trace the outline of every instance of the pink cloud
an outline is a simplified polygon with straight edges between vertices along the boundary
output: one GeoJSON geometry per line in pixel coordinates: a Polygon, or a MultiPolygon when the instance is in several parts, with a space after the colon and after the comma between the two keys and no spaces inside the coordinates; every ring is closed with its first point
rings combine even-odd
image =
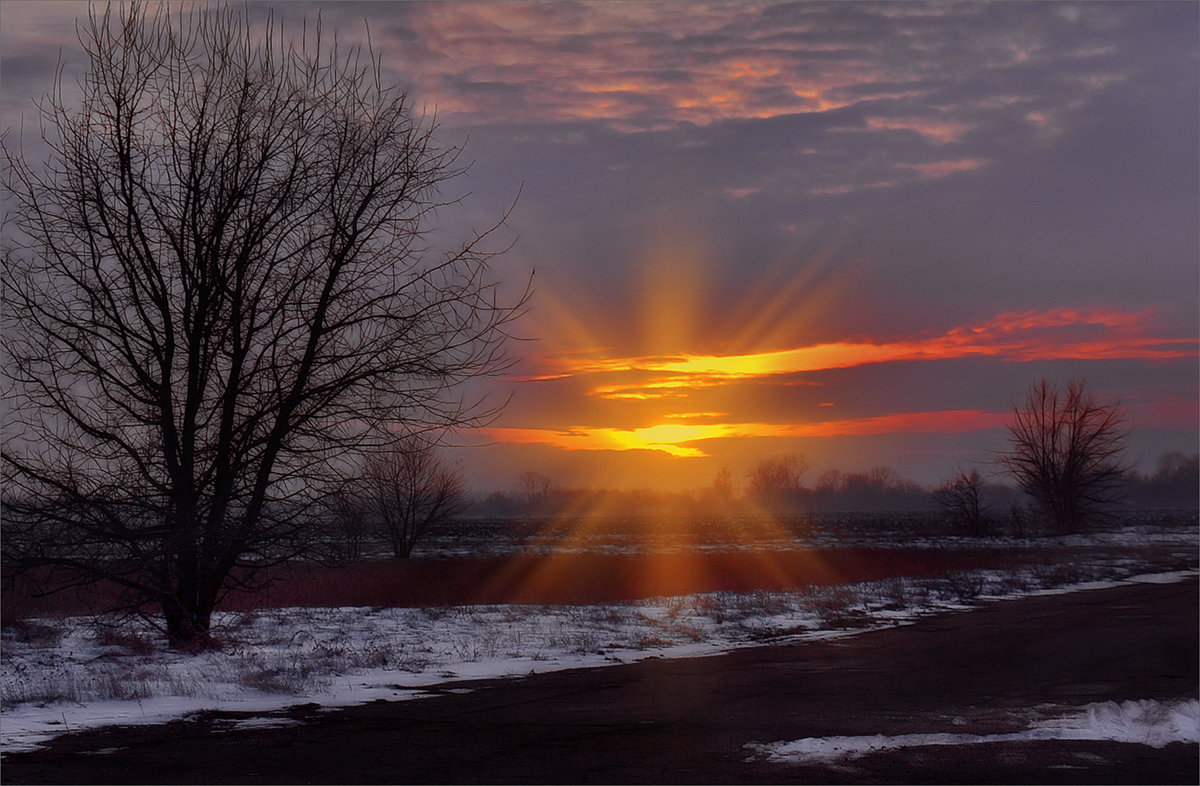
{"type": "Polygon", "coordinates": [[[988,164],[988,160],[980,159],[963,159],[959,160],[948,160],[917,164],[900,163],[900,167],[914,170],[918,172],[922,180],[936,179],[952,174],[977,169],[988,164]]]}

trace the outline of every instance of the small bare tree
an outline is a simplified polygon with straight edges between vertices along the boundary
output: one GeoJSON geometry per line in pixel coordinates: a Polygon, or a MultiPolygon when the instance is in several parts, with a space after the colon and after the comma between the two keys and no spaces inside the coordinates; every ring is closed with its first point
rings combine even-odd
{"type": "Polygon", "coordinates": [[[389,541],[396,559],[408,558],[417,542],[432,530],[462,512],[466,503],[465,486],[461,473],[447,464],[438,456],[434,445],[415,435],[368,456],[356,487],[358,495],[365,505],[371,525],[389,541]]]}
{"type": "Polygon", "coordinates": [[[491,413],[462,401],[461,383],[502,368],[504,330],[521,301],[506,306],[492,274],[485,232],[436,255],[426,248],[442,186],[461,173],[455,147],[441,148],[404,93],[384,84],[375,54],[341,48],[312,26],[293,44],[269,16],[257,30],[248,8],[133,4],[90,10],[79,37],[89,61],[78,104],[68,103],[61,83],[39,106],[46,160],[25,160],[21,150],[4,145],[6,200],[12,212],[3,234],[5,565],[59,566],[66,582],[108,580],[161,609],[169,642],[188,649],[206,645],[212,611],[223,591],[311,547],[317,502],[343,482],[356,454],[397,440],[397,425],[416,430],[473,425],[491,413]]]}
{"type": "Polygon", "coordinates": [[[1043,379],[1030,388],[1023,405],[1012,405],[1012,419],[1009,424],[1010,446],[1000,459],[1021,490],[1031,496],[1040,510],[1061,531],[1076,532],[1111,502],[1126,469],[1122,459],[1128,432],[1120,402],[1100,402],[1088,391],[1083,381],[1071,381],[1064,391],[1043,379]]]}
{"type": "Polygon", "coordinates": [[[951,516],[957,521],[962,523],[969,534],[980,535],[986,534],[986,530],[981,502],[982,483],[978,470],[974,469],[968,474],[960,470],[933,491],[934,500],[951,516]]]}

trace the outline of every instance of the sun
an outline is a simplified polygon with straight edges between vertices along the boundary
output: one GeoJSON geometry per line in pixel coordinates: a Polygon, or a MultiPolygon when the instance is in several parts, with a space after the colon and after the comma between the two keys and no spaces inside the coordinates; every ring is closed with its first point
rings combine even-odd
{"type": "MultiPolygon", "coordinates": [[[[641,449],[660,450],[672,456],[685,457],[701,457],[709,455],[700,448],[686,444],[704,440],[725,437],[737,436],[737,427],[729,424],[708,424],[662,423],[657,425],[627,430],[613,430],[614,438],[624,443],[628,449],[641,449]]],[[[673,413],[666,417],[683,417],[685,413],[673,413]]]]}

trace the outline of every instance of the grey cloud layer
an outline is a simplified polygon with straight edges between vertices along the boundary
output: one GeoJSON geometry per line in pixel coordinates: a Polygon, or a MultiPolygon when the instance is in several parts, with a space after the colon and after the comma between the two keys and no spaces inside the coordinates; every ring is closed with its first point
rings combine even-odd
{"type": "MultiPolygon", "coordinates": [[[[364,40],[366,27],[391,76],[409,87],[416,104],[436,107],[448,142],[470,138],[474,216],[496,215],[526,183],[514,222],[522,237],[520,252],[554,284],[572,281],[613,293],[605,307],[620,310],[622,287],[662,222],[700,233],[711,246],[707,256],[716,313],[735,313],[748,277],[787,260],[799,268],[835,262],[872,273],[860,324],[829,324],[828,331],[924,325],[917,315],[940,303],[951,321],[991,300],[996,310],[1069,302],[1121,302],[1160,305],[1183,325],[1196,318],[1195,304],[1177,293],[1195,293],[1198,95],[1196,10],[1187,3],[447,3],[286,3],[276,10],[291,31],[318,12],[343,39],[364,40]]],[[[72,15],[85,5],[3,4],[3,103],[6,126],[53,70],[58,41],[71,53],[72,15]]]]}

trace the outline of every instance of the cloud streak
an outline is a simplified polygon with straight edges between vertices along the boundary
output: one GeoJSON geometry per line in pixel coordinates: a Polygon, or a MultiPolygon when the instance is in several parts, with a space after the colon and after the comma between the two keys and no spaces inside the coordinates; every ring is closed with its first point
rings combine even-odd
{"type": "Polygon", "coordinates": [[[1061,308],[1052,310],[1002,314],[981,323],[954,328],[944,334],[925,338],[867,342],[836,342],[773,351],[730,355],[683,355],[667,357],[577,358],[552,359],[546,364],[554,370],[529,380],[594,374],[639,376],[637,382],[608,382],[593,387],[592,394],[603,398],[644,399],[686,395],[689,390],[743,380],[891,362],[914,362],[974,357],[997,357],[1008,361],[1137,359],[1155,361],[1197,358],[1198,338],[1155,336],[1153,311],[1132,312],[1109,308],[1061,308]]]}
{"type": "Polygon", "coordinates": [[[710,456],[702,443],[710,440],[758,438],[818,438],[896,434],[956,434],[1001,428],[1007,412],[974,410],[945,410],[941,411],[892,413],[880,416],[801,423],[667,423],[631,429],[604,427],[575,427],[568,429],[516,428],[490,428],[482,430],[483,436],[502,443],[545,445],[567,450],[606,451],[650,450],[681,458],[698,458],[710,456]]]}
{"type": "MultiPolygon", "coordinates": [[[[1198,357],[1198,339],[1157,335],[1154,312],[1095,307],[1006,313],[933,336],[876,342],[840,342],[755,353],[724,355],[691,355],[612,358],[576,355],[547,360],[548,372],[525,378],[526,383],[576,381],[583,386],[584,396],[630,406],[627,416],[645,422],[637,426],[500,427],[485,430],[486,437],[500,443],[544,445],[566,450],[607,451],[650,450],[681,458],[709,457],[708,441],[756,438],[820,438],[898,434],[965,434],[1001,428],[1008,411],[968,408],[893,412],[845,418],[814,417],[769,423],[756,418],[762,403],[739,394],[727,399],[730,411],[686,412],[645,409],[646,404],[658,403],[669,407],[702,391],[725,388],[744,393],[746,383],[792,380],[820,372],[880,364],[916,364],[988,357],[1010,363],[1069,360],[1174,362],[1198,357]]],[[[825,409],[837,404],[826,400],[816,406],[825,409]]],[[[580,402],[576,408],[580,413],[588,408],[580,402]]]]}

